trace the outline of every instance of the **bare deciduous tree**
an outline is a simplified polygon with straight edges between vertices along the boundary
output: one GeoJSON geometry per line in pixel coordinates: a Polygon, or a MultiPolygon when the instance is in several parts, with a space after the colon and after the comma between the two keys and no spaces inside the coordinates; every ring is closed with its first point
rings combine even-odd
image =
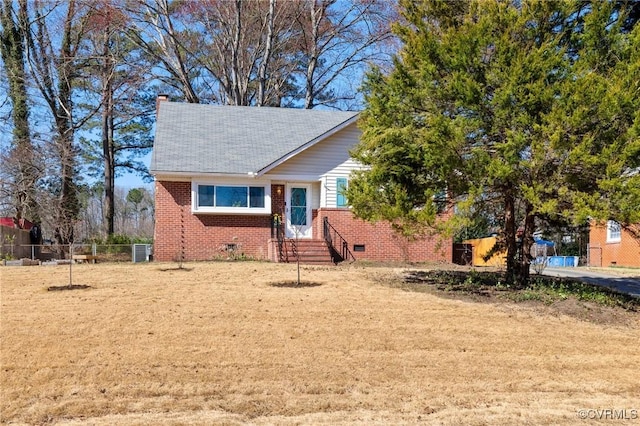
{"type": "Polygon", "coordinates": [[[82,66],[79,55],[79,49],[85,34],[86,13],[87,7],[78,0],[69,0],[63,3],[20,0],[21,13],[29,17],[25,31],[28,63],[31,77],[50,112],[53,118],[53,126],[54,134],[52,144],[57,161],[56,185],[53,189],[57,195],[57,204],[53,210],[57,212],[58,238],[63,241],[71,235],[79,210],[77,194],[77,149],[74,143],[74,133],[91,114],[80,120],[74,116],[75,110],[73,99],[74,84],[82,66]]]}
{"type": "MultiPolygon", "coordinates": [[[[208,85],[219,102],[232,105],[274,105],[282,96],[273,89],[285,86],[281,84],[269,84],[273,81],[282,80],[282,74],[278,68],[279,63],[272,61],[274,57],[288,51],[286,33],[293,34],[299,2],[268,0],[260,0],[251,2],[215,0],[187,3],[181,13],[189,27],[198,29],[202,38],[185,37],[185,48],[189,51],[200,53],[193,56],[202,70],[204,76],[211,80],[208,85]]],[[[285,81],[294,70],[291,66],[284,77],[285,81]]]]}
{"type": "Polygon", "coordinates": [[[335,0],[305,0],[306,12],[300,23],[303,30],[300,48],[302,52],[301,67],[304,71],[304,108],[310,109],[318,105],[327,105],[334,106],[337,102],[355,97],[353,88],[342,95],[336,87],[339,79],[348,79],[351,72],[360,67],[360,72],[374,62],[390,59],[383,47],[392,37],[389,24],[395,13],[394,5],[385,0],[352,0],[345,2],[339,2],[335,0]]]}
{"type": "MultiPolygon", "coordinates": [[[[195,77],[192,69],[193,61],[190,57],[191,53],[185,50],[184,44],[187,33],[185,29],[177,29],[174,20],[176,19],[175,4],[167,0],[128,0],[127,5],[127,11],[132,21],[132,28],[128,33],[129,37],[150,55],[167,74],[155,75],[158,79],[179,92],[188,103],[200,103],[200,98],[194,84],[195,77]]],[[[192,36],[197,37],[197,33],[192,36]]]]}
{"type": "Polygon", "coordinates": [[[188,102],[206,101],[234,105],[300,106],[311,108],[321,105],[344,108],[344,101],[356,98],[354,84],[370,63],[391,59],[385,47],[392,38],[389,23],[395,15],[395,7],[384,0],[293,0],[205,0],[185,2],[172,2],[168,0],[129,0],[136,30],[132,36],[165,71],[159,78],[188,102]]]}

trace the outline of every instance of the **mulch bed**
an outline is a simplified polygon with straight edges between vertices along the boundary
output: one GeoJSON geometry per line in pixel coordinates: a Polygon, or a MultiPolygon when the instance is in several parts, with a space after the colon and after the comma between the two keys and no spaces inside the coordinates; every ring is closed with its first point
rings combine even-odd
{"type": "MultiPolygon", "coordinates": [[[[565,315],[594,323],[616,325],[628,325],[637,322],[639,306],[637,300],[631,297],[621,296],[622,305],[614,306],[608,306],[586,300],[580,300],[574,295],[568,295],[564,298],[559,298],[543,300],[531,300],[523,297],[531,288],[506,286],[503,274],[493,271],[437,270],[428,271],[410,270],[404,272],[399,279],[389,281],[392,286],[399,287],[407,291],[425,292],[445,298],[502,305],[514,303],[520,306],[529,308],[546,315],[565,315]]],[[[569,287],[588,285],[572,279],[549,277],[537,275],[531,275],[531,281],[544,282],[546,286],[553,287],[562,284],[569,287]]],[[[614,291],[604,288],[599,289],[605,293],[615,293],[614,291]]]]}
{"type": "Polygon", "coordinates": [[[306,281],[300,281],[300,284],[296,281],[286,281],[282,282],[277,282],[269,284],[273,287],[286,288],[300,288],[317,287],[322,285],[322,283],[306,281]]]}
{"type": "Polygon", "coordinates": [[[73,284],[73,285],[51,286],[47,288],[47,291],[55,291],[74,290],[79,290],[93,288],[89,285],[81,284],[73,284]]]}

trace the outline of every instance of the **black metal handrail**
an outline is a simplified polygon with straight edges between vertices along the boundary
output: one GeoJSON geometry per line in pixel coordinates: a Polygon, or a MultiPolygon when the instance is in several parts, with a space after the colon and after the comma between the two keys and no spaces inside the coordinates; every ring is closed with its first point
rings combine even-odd
{"type": "Polygon", "coordinates": [[[284,226],[279,216],[274,216],[272,220],[271,235],[277,239],[278,249],[279,262],[288,262],[288,252],[286,248],[286,242],[285,235],[284,226]]]}
{"type": "Polygon", "coordinates": [[[351,251],[349,250],[347,242],[329,222],[328,217],[323,217],[323,231],[324,239],[331,253],[332,259],[334,263],[338,263],[342,261],[347,261],[352,262],[356,260],[351,251]]]}
{"type": "MultiPolygon", "coordinates": [[[[288,243],[290,244],[291,249],[291,253],[293,257],[296,261],[299,261],[300,259],[298,255],[298,248],[296,242],[297,241],[293,239],[289,239],[288,243]]],[[[287,263],[288,261],[288,250],[286,250],[287,252],[287,263]]]]}

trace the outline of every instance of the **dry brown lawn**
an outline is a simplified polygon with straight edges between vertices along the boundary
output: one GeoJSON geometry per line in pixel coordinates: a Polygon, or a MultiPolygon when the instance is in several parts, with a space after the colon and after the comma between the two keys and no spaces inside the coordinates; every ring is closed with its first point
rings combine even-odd
{"type": "Polygon", "coordinates": [[[0,267],[1,329],[0,422],[12,424],[172,425],[305,424],[441,424],[445,425],[524,424],[594,424],[597,420],[580,420],[580,410],[611,425],[610,414],[627,417],[614,424],[636,423],[640,403],[640,314],[628,312],[625,322],[598,324],[527,305],[453,300],[426,293],[410,292],[380,284],[379,278],[397,275],[401,269],[364,267],[304,267],[302,279],[315,284],[295,288],[273,284],[295,280],[295,265],[240,262],[187,264],[184,271],[171,264],[103,264],[74,266],[74,283],[91,285],[86,290],[48,291],[46,287],[68,283],[68,266],[0,267]]]}

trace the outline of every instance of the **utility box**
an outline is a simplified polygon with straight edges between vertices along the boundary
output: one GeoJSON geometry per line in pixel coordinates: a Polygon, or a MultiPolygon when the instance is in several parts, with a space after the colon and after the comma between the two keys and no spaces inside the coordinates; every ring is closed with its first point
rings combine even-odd
{"type": "Polygon", "coordinates": [[[134,263],[143,262],[147,262],[150,260],[151,250],[152,245],[148,244],[132,244],[132,260],[134,263]]]}

